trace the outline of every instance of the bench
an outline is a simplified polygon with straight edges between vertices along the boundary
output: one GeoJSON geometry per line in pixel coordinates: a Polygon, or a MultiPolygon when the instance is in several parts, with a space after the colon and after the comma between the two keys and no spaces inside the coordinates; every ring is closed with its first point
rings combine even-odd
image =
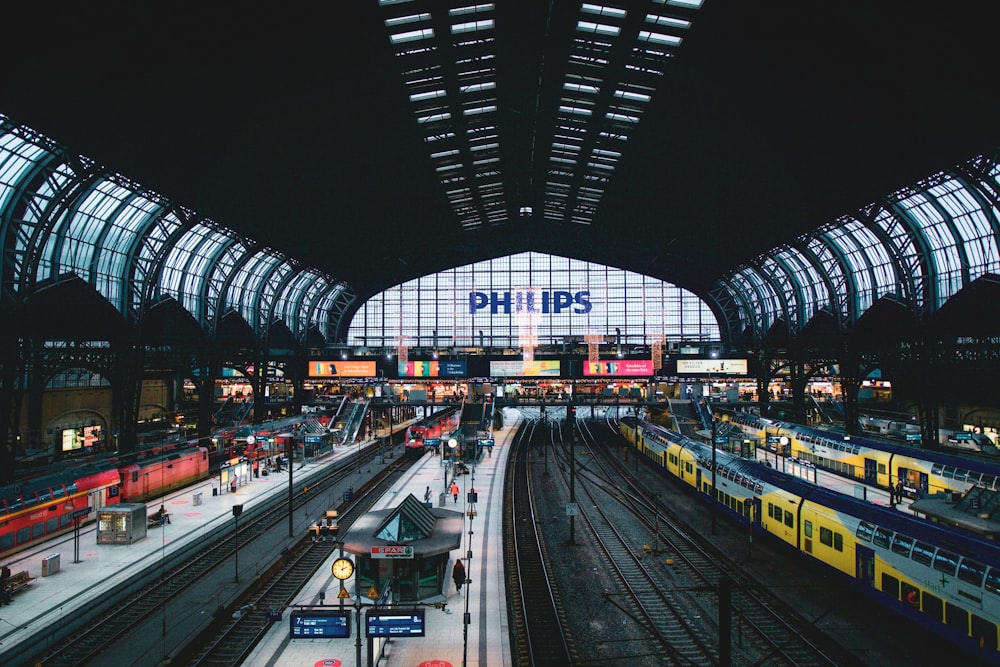
{"type": "Polygon", "coordinates": [[[34,579],[27,570],[15,573],[8,579],[7,586],[9,593],[13,594],[28,586],[34,579]]]}

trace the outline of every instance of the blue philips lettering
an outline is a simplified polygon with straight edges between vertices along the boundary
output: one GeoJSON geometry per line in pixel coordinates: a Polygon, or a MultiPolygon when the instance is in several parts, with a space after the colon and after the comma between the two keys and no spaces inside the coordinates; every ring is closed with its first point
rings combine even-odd
{"type": "Polygon", "coordinates": [[[589,291],[587,290],[577,292],[574,296],[574,300],[577,305],[573,307],[575,312],[579,314],[584,314],[590,312],[592,308],[592,305],[589,299],[589,291]]]}
{"type": "Polygon", "coordinates": [[[469,313],[473,314],[478,310],[486,306],[490,302],[486,294],[482,292],[469,292],[469,313]]]}
{"type": "Polygon", "coordinates": [[[571,293],[564,291],[557,291],[553,293],[553,313],[559,313],[572,303],[573,298],[571,293]]]}
{"type": "Polygon", "coordinates": [[[511,296],[510,292],[504,292],[502,300],[499,296],[497,292],[491,292],[491,314],[498,314],[498,309],[502,304],[507,315],[511,313],[511,296]]]}

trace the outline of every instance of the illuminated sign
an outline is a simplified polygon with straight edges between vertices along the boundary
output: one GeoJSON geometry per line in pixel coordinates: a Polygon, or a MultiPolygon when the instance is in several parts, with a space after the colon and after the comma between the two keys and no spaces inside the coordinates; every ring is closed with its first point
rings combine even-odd
{"type": "Polygon", "coordinates": [[[398,377],[465,377],[467,366],[466,361],[398,361],[398,377]]]}
{"type": "Polygon", "coordinates": [[[387,545],[383,546],[370,546],[370,556],[374,559],[395,559],[399,558],[406,559],[413,559],[415,551],[412,545],[387,545]]]}
{"type": "Polygon", "coordinates": [[[377,376],[376,361],[351,361],[339,360],[337,361],[315,361],[309,362],[309,377],[317,378],[328,377],[373,377],[377,376]]]}
{"type": "Polygon", "coordinates": [[[748,375],[748,363],[746,359],[677,359],[677,375],[696,374],[737,375],[748,375]]]}
{"type": "Polygon", "coordinates": [[[390,611],[369,611],[366,615],[366,628],[368,637],[412,637],[417,636],[421,637],[425,635],[424,609],[395,609],[390,611]]]}
{"type": "Polygon", "coordinates": [[[334,610],[305,609],[292,611],[290,615],[290,638],[347,638],[351,636],[350,623],[352,613],[348,610],[334,610]]]}
{"type": "Polygon", "coordinates": [[[586,290],[573,293],[568,291],[547,291],[530,288],[523,290],[485,293],[477,291],[469,292],[469,313],[474,314],[488,306],[490,314],[497,314],[502,311],[507,314],[522,313],[557,314],[567,309],[576,314],[584,314],[591,311],[590,292],[586,290]]]}
{"type": "Polygon", "coordinates": [[[654,371],[652,359],[644,360],[621,360],[599,361],[584,361],[583,376],[588,377],[614,376],[621,377],[652,376],[654,371]]]}
{"type": "Polygon", "coordinates": [[[558,377],[560,373],[560,360],[515,360],[513,361],[490,361],[490,375],[495,377],[520,376],[532,377],[537,376],[545,376],[558,377]]]}

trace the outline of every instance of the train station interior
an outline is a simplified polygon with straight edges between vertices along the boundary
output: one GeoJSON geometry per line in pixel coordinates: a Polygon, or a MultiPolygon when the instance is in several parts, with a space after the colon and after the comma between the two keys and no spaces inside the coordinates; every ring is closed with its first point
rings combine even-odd
{"type": "MultiPolygon", "coordinates": [[[[24,2],[8,10],[0,96],[0,484],[10,513],[27,477],[73,467],[99,488],[109,489],[90,457],[113,457],[119,470],[156,448],[163,492],[179,493],[189,481],[171,447],[199,448],[205,459],[184,453],[183,466],[212,466],[204,500],[215,504],[360,442],[381,446],[380,464],[408,426],[457,405],[473,427],[450,455],[447,435],[433,452],[496,466],[493,435],[511,428],[518,407],[602,416],[608,406],[654,411],[673,400],[725,404],[769,419],[895,439],[921,448],[1000,455],[1000,402],[993,388],[1000,364],[1000,146],[992,14],[987,3],[857,2],[805,7],[795,1],[730,3],[713,0],[494,2],[369,0],[318,5],[158,7],[121,2],[59,7],[24,2]]],[[[450,468],[428,469],[427,499],[419,478],[380,512],[406,506],[410,521],[468,507],[436,502],[450,468]]],[[[66,501],[49,526],[0,537],[0,553],[97,517],[66,501]]],[[[413,573],[409,585],[446,591],[454,529],[427,553],[429,573],[413,573]]],[[[153,499],[138,471],[120,482],[125,504],[153,499]]],[[[693,411],[681,431],[709,433],[693,411]]],[[[378,584],[377,563],[365,563],[365,583],[378,584]]],[[[355,533],[355,556],[374,547],[355,533]]]]}

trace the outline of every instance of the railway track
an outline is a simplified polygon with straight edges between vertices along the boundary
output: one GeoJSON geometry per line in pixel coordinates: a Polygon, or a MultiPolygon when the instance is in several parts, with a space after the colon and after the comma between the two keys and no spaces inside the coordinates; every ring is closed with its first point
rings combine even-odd
{"type": "Polygon", "coordinates": [[[567,635],[565,622],[545,564],[548,557],[543,541],[539,539],[528,471],[529,447],[538,422],[531,422],[521,427],[509,459],[504,492],[504,539],[506,562],[517,566],[508,569],[508,607],[511,617],[512,648],[518,665],[527,666],[566,665],[575,663],[576,654],[567,635]]]}
{"type": "MultiPolygon", "coordinates": [[[[190,644],[198,649],[193,653],[183,652],[175,662],[193,667],[235,667],[243,662],[271,626],[269,612],[279,612],[287,608],[320,567],[333,553],[337,544],[336,540],[317,541],[305,536],[277,565],[263,575],[257,585],[245,594],[237,604],[238,610],[234,615],[210,626],[190,644]]],[[[398,473],[415,462],[416,458],[405,458],[398,461],[399,467],[391,467],[383,471],[376,482],[354,498],[349,510],[338,516],[340,531],[347,532],[356,519],[366,513],[391,486],[398,473]]]]}
{"type": "Polygon", "coordinates": [[[751,584],[738,567],[732,565],[729,557],[718,553],[704,540],[696,536],[659,507],[653,493],[639,484],[634,476],[627,474],[621,461],[610,453],[608,448],[598,445],[592,432],[583,427],[584,440],[595,462],[600,461],[600,469],[614,471],[609,478],[606,473],[597,473],[597,464],[586,471],[589,481],[585,488],[603,493],[597,504],[606,504],[612,499],[631,512],[636,520],[658,536],[656,552],[686,584],[688,589],[706,592],[710,598],[705,602],[718,608],[719,600],[719,583],[725,579],[738,584],[738,604],[727,611],[730,618],[738,618],[741,626],[740,637],[749,644],[743,647],[743,652],[754,655],[753,659],[769,663],[793,665],[822,665],[851,664],[856,660],[831,640],[815,630],[811,622],[761,588],[751,584]]]}
{"type": "MultiPolygon", "coordinates": [[[[277,530],[288,520],[288,496],[279,495],[266,504],[255,508],[253,513],[240,524],[239,533],[228,532],[208,541],[199,550],[172,567],[161,572],[144,574],[148,582],[140,587],[129,587],[108,611],[96,615],[79,629],[63,637],[44,653],[32,657],[26,664],[42,663],[49,666],[99,664],[102,651],[123,638],[149,618],[169,600],[188,588],[196,585],[203,576],[230,558],[237,543],[244,546],[272,529],[277,530]]],[[[374,460],[379,453],[379,446],[374,444],[341,461],[321,478],[314,478],[310,483],[310,494],[315,495],[356,474],[359,466],[374,460]]],[[[293,510],[309,501],[304,491],[298,491],[293,498],[293,510]]],[[[381,473],[386,474],[405,459],[398,459],[381,473]]]]}

